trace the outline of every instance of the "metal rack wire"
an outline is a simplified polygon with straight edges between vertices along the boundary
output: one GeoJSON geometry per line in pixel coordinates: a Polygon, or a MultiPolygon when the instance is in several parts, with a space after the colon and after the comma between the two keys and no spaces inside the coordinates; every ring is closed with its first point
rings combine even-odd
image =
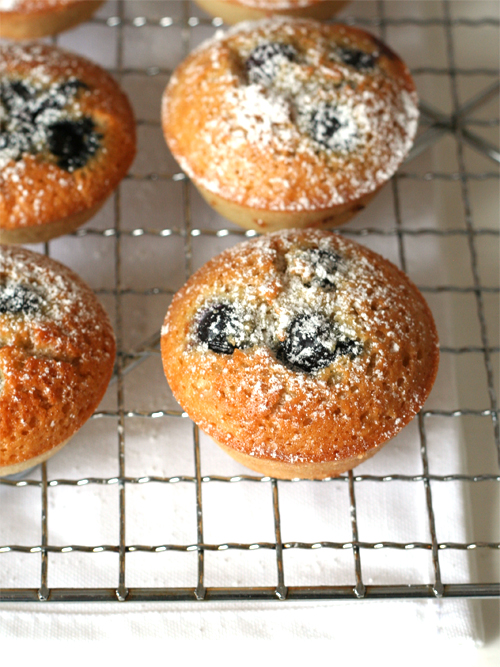
{"type": "MultiPolygon", "coordinates": [[[[441,576],[440,555],[445,550],[498,552],[500,544],[494,541],[458,542],[439,542],[436,530],[432,483],[462,482],[477,485],[500,483],[499,473],[485,470],[479,474],[432,474],[429,467],[427,423],[434,417],[449,419],[473,417],[489,420],[500,466],[499,411],[495,386],[494,358],[500,348],[491,342],[484,295],[499,295],[499,285],[482,285],[478,264],[478,239],[485,238],[498,242],[499,229],[476,226],[471,205],[470,182],[496,180],[500,177],[493,165],[500,161],[499,148],[478,133],[482,128],[498,127],[499,118],[476,118],[471,115],[498,94],[498,70],[486,67],[463,68],[456,65],[456,29],[464,26],[479,31],[484,27],[499,28],[498,17],[485,16],[479,19],[453,18],[449,0],[442,0],[442,17],[422,19],[412,17],[390,18],[384,0],[376,2],[376,18],[364,19],[348,14],[346,23],[379,30],[382,38],[387,40],[387,30],[409,25],[416,30],[431,26],[441,28],[446,47],[447,67],[419,67],[412,70],[414,76],[425,75],[443,77],[450,85],[453,111],[448,115],[422,101],[421,133],[407,163],[391,181],[394,227],[350,229],[350,235],[396,239],[400,266],[407,271],[406,242],[413,238],[466,238],[473,284],[420,286],[424,294],[468,294],[474,297],[481,345],[442,348],[443,355],[474,355],[474,363],[484,367],[489,404],[477,409],[425,409],[417,416],[422,474],[358,475],[355,470],[336,479],[316,482],[322,489],[334,483],[348,488],[351,534],[350,541],[283,542],[280,514],[280,484],[298,484],[248,474],[228,475],[202,475],[200,456],[200,435],[196,426],[192,427],[193,475],[156,476],[152,475],[127,476],[125,470],[127,419],[186,418],[181,409],[142,410],[125,408],[124,385],[126,377],[149,358],[159,364],[159,334],[154,334],[130,351],[125,345],[124,297],[170,296],[176,290],[159,286],[142,290],[123,286],[124,241],[138,237],[179,238],[183,244],[186,277],[193,271],[193,239],[197,237],[251,237],[255,233],[223,228],[193,228],[191,192],[187,178],[181,172],[130,174],[127,179],[154,183],[180,182],[185,215],[181,226],[157,229],[140,226],[130,229],[122,225],[123,205],[120,187],[114,197],[114,226],[102,230],[88,226],[72,234],[76,239],[94,236],[113,239],[114,287],[96,289],[99,296],[114,300],[118,355],[113,381],[117,408],[94,413],[94,420],[111,419],[117,421],[118,475],[111,477],[49,478],[46,464],[42,464],[40,480],[27,476],[0,480],[3,504],[14,503],[17,489],[28,486],[40,489],[41,499],[40,542],[34,545],[3,544],[0,523],[0,570],[2,566],[2,554],[39,554],[41,569],[39,587],[0,588],[0,601],[133,601],[322,599],[472,597],[500,596],[500,585],[497,581],[446,583],[441,576]],[[181,482],[195,487],[193,511],[196,515],[196,542],[191,544],[128,544],[126,537],[126,489],[134,485],[151,484],[169,485],[181,482]],[[203,488],[214,482],[229,484],[246,482],[270,487],[275,540],[249,543],[205,543],[204,536],[203,488]],[[384,484],[395,482],[423,485],[430,542],[359,541],[356,489],[365,482],[384,484]],[[48,526],[50,489],[54,487],[114,486],[118,488],[118,543],[89,546],[74,544],[52,545],[48,526]],[[449,181],[459,184],[465,227],[408,229],[404,224],[402,185],[406,181],[449,181]],[[241,551],[268,550],[275,553],[275,580],[268,586],[209,587],[205,580],[205,554],[229,550],[241,551]],[[162,552],[197,553],[197,578],[189,587],[128,587],[125,563],[132,552],[158,553],[162,552]],[[429,583],[370,585],[363,579],[362,558],[364,550],[427,550],[432,556],[433,578],[429,583]],[[287,550],[351,550],[355,585],[325,581],[318,585],[287,586],[284,555],[287,550]],[[110,552],[118,555],[116,580],[101,588],[80,587],[49,587],[49,554],[110,552]],[[415,173],[407,170],[411,160],[425,151],[446,133],[454,139],[458,171],[415,173]],[[462,105],[459,100],[457,77],[485,76],[494,79],[485,89],[462,105]],[[468,170],[463,147],[470,146],[491,161],[491,171],[468,170]]],[[[211,21],[194,15],[189,1],[179,0],[182,10],[178,17],[164,16],[155,20],[142,16],[126,18],[123,1],[118,2],[115,16],[93,19],[92,23],[116,31],[116,68],[110,69],[118,79],[131,74],[143,77],[146,86],[151,77],[170,74],[170,70],[162,67],[134,68],[124,66],[124,30],[152,25],[180,33],[184,55],[190,50],[191,32],[199,26],[221,26],[219,18],[211,21]]],[[[138,118],[139,127],[160,123],[138,118]]]]}

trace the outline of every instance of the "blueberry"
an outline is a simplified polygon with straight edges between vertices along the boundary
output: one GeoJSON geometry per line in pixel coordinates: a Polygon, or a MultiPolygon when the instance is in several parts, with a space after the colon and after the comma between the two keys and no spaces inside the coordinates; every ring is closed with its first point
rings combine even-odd
{"type": "Polygon", "coordinates": [[[330,365],[335,357],[335,344],[333,328],[330,322],[321,315],[314,315],[302,314],[294,318],[288,328],[286,338],[277,350],[277,359],[291,368],[311,373],[317,371],[330,365]]]}
{"type": "Polygon", "coordinates": [[[358,125],[353,117],[351,108],[347,105],[333,104],[325,102],[321,102],[311,114],[303,116],[304,118],[303,125],[304,131],[308,132],[312,140],[318,144],[323,150],[340,151],[352,151],[356,148],[359,138],[359,130],[358,125]]]}
{"type": "Polygon", "coordinates": [[[329,105],[324,105],[318,109],[312,114],[310,122],[310,133],[312,138],[319,144],[326,148],[330,147],[331,141],[335,134],[341,126],[341,123],[335,108],[329,105]]]}
{"type": "Polygon", "coordinates": [[[361,344],[339,335],[333,322],[320,314],[302,314],[295,317],[288,328],[285,340],[278,348],[277,353],[278,360],[295,370],[311,373],[318,371],[330,365],[338,355],[347,355],[354,359],[362,350],[361,344]]]}
{"type": "Polygon", "coordinates": [[[361,354],[363,348],[360,342],[345,338],[347,339],[337,341],[337,346],[335,352],[336,356],[344,355],[348,356],[352,359],[361,354]]]}
{"type": "Polygon", "coordinates": [[[0,151],[5,151],[8,159],[20,160],[24,153],[36,154],[48,148],[58,159],[59,166],[69,171],[85,166],[89,158],[96,153],[99,146],[100,135],[96,133],[93,121],[87,117],[74,121],[62,120],[54,122],[55,118],[62,117],[62,112],[78,93],[81,88],[87,88],[87,85],[77,79],[73,78],[47,89],[38,89],[23,81],[3,79],[0,83],[0,101],[6,112],[0,127],[0,151]],[[48,109],[50,114],[44,114],[48,109]]]}
{"type": "Polygon", "coordinates": [[[5,98],[7,101],[7,105],[12,105],[16,100],[17,97],[25,101],[33,97],[33,93],[23,82],[19,81],[13,81],[10,86],[10,91],[7,87],[5,98]]]}
{"type": "Polygon", "coordinates": [[[40,296],[34,292],[29,287],[22,285],[5,285],[0,287],[0,314],[33,314],[40,310],[42,301],[40,296]]]}
{"type": "Polygon", "coordinates": [[[58,85],[58,91],[67,98],[72,98],[77,95],[80,90],[84,89],[88,90],[88,85],[81,81],[77,79],[70,79],[58,85]]]}
{"type": "Polygon", "coordinates": [[[34,90],[30,88],[21,81],[3,81],[0,90],[0,100],[10,116],[21,122],[30,122],[32,117],[31,112],[32,101],[34,97],[34,90]]]}
{"type": "Polygon", "coordinates": [[[93,121],[90,117],[84,117],[78,120],[62,120],[50,125],[47,132],[48,138],[48,145],[50,152],[56,156],[58,166],[68,171],[72,171],[85,166],[88,161],[97,151],[99,147],[99,140],[101,136],[95,132],[95,125],[93,121]]]}
{"type": "Polygon", "coordinates": [[[210,350],[219,353],[231,355],[240,344],[243,339],[243,327],[239,321],[235,308],[228,304],[219,303],[213,306],[203,315],[198,325],[197,334],[200,341],[207,344],[210,350]]]}
{"type": "Polygon", "coordinates": [[[311,263],[315,271],[316,278],[319,282],[320,286],[327,289],[335,289],[335,284],[333,280],[333,274],[336,272],[340,258],[335,252],[319,249],[310,249],[308,252],[311,263]]]}
{"type": "Polygon", "coordinates": [[[2,102],[7,108],[9,111],[15,108],[15,107],[28,100],[32,97],[33,93],[22,81],[5,81],[1,83],[0,94],[0,98],[2,102]]]}
{"type": "Polygon", "coordinates": [[[278,42],[272,42],[257,46],[250,54],[245,64],[249,82],[255,84],[261,84],[267,86],[271,85],[277,71],[280,61],[286,60],[290,62],[296,61],[297,53],[295,49],[292,45],[278,42]]]}
{"type": "Polygon", "coordinates": [[[357,49],[345,48],[339,48],[339,55],[342,61],[346,64],[353,67],[358,71],[369,70],[373,69],[375,66],[377,56],[357,49]]]}
{"type": "Polygon", "coordinates": [[[70,79],[60,84],[55,88],[40,94],[36,100],[33,110],[32,116],[34,120],[47,109],[52,109],[61,110],[65,108],[69,101],[75,98],[80,89],[89,89],[86,84],[76,79],[70,79]]]}

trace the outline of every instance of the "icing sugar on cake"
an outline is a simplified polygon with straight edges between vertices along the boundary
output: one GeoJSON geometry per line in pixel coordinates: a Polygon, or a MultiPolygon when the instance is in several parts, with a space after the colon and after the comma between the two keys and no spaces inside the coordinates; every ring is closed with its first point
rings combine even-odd
{"type": "Polygon", "coordinates": [[[267,235],[231,248],[203,266],[174,297],[162,332],[162,357],[167,378],[176,399],[197,424],[223,446],[239,454],[261,460],[265,468],[253,468],[265,473],[268,461],[281,462],[290,476],[336,474],[357,465],[405,426],[422,406],[434,382],[438,361],[437,337],[433,318],[421,294],[405,275],[386,260],[356,243],[327,232],[290,230],[267,235]],[[321,464],[314,472],[287,468],[299,464],[321,464]]]}
{"type": "Polygon", "coordinates": [[[69,172],[85,165],[87,160],[99,150],[99,134],[95,132],[95,125],[90,117],[85,117],[78,102],[79,96],[88,92],[88,87],[77,79],[70,78],[63,82],[42,83],[37,76],[20,81],[6,77],[0,80],[0,122],[2,126],[0,137],[0,169],[4,169],[10,162],[22,163],[23,155],[35,154],[49,160],[52,155],[58,165],[69,172]]]}
{"type": "Polygon", "coordinates": [[[135,154],[135,120],[128,100],[117,84],[104,70],[83,58],[52,46],[34,43],[29,45],[13,44],[0,46],[0,239],[4,242],[28,243],[42,241],[72,230],[79,225],[100,206],[125,174],[135,154]],[[24,227],[26,239],[21,236],[24,227]]]}
{"type": "Polygon", "coordinates": [[[188,175],[205,190],[226,200],[259,210],[284,211],[307,211],[345,205],[375,191],[390,178],[411,148],[417,129],[418,112],[415,88],[407,69],[396,55],[368,33],[345,26],[322,24],[312,21],[275,18],[270,20],[240,24],[202,44],[174,73],[164,96],[163,119],[166,139],[174,155],[188,175]]]}
{"type": "Polygon", "coordinates": [[[0,245],[0,476],[16,472],[44,460],[65,443],[91,415],[103,396],[112,373],[115,355],[115,341],[108,317],[88,286],[66,267],[48,258],[20,247],[0,245]]]}

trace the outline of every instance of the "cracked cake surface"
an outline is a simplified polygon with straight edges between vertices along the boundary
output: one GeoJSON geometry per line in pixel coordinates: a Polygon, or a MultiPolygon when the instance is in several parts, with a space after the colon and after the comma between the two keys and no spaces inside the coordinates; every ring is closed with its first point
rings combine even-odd
{"type": "Polygon", "coordinates": [[[162,332],[162,355],[166,376],[175,397],[193,420],[227,450],[247,456],[246,465],[273,462],[284,465],[290,477],[301,477],[301,469],[313,465],[313,477],[340,473],[360,463],[401,430],[420,409],[432,387],[438,367],[438,341],[432,314],[418,289],[397,267],[365,247],[331,232],[311,230],[278,232],[236,245],[203,265],[175,296],[168,311],[162,332]]]}
{"type": "Polygon", "coordinates": [[[89,287],[67,268],[51,259],[23,248],[0,245],[0,473],[48,453],[69,439],[91,415],[102,398],[110,379],[115,359],[115,341],[109,318],[89,287]]]}

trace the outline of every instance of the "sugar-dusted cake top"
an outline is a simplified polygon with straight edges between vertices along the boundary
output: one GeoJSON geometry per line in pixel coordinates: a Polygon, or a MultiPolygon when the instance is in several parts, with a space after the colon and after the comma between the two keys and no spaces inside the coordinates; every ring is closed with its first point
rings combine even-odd
{"type": "Polygon", "coordinates": [[[323,24],[315,21],[276,18],[257,22],[244,22],[225,32],[220,32],[196,49],[175,71],[165,93],[163,103],[163,126],[168,144],[183,169],[199,185],[224,199],[259,209],[282,211],[304,211],[341,205],[375,191],[394,173],[409,151],[416,133],[418,114],[415,86],[407,68],[397,56],[377,39],[363,31],[339,24],[323,24]]]}

